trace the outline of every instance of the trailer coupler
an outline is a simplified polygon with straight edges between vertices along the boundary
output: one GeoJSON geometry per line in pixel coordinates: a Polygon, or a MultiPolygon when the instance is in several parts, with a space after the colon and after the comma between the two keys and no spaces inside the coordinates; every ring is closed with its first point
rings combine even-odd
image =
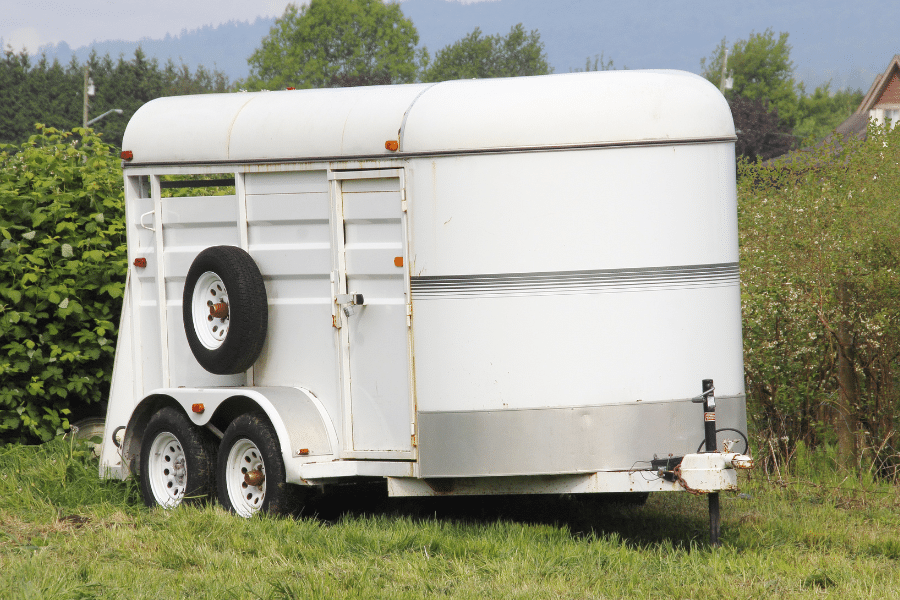
{"type": "Polygon", "coordinates": [[[686,491],[695,495],[737,490],[737,482],[736,469],[749,469],[753,467],[753,459],[746,455],[731,453],[716,453],[688,454],[671,471],[671,479],[663,474],[664,479],[675,481],[686,491]]]}

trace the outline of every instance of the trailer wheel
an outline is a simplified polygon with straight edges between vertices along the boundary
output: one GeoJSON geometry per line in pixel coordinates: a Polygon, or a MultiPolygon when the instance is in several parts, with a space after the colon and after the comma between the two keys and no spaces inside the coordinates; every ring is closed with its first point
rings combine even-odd
{"type": "Polygon", "coordinates": [[[252,257],[242,249],[232,246],[214,246],[205,249],[195,258],[187,274],[183,295],[183,319],[185,331],[192,353],[203,368],[214,374],[224,375],[240,373],[247,370],[258,358],[266,337],[268,318],[267,296],[262,276],[252,257]]]}
{"type": "Polygon", "coordinates": [[[277,435],[264,414],[257,412],[243,414],[235,419],[227,429],[220,444],[217,471],[217,487],[219,500],[225,509],[244,517],[249,517],[260,511],[277,515],[290,514],[295,507],[297,487],[286,483],[286,472],[277,435]]]}
{"type": "Polygon", "coordinates": [[[188,503],[202,502],[211,496],[214,486],[213,479],[215,463],[215,445],[205,432],[194,426],[180,410],[167,406],[154,414],[145,429],[141,446],[140,467],[140,480],[142,496],[146,505],[152,507],[157,505],[167,509],[176,507],[183,502],[188,503]]]}

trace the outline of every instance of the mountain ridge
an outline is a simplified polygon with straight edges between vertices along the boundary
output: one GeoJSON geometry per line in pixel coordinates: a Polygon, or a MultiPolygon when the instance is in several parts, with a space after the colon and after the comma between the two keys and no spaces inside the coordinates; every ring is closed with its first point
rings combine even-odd
{"type": "MultiPolygon", "coordinates": [[[[701,58],[708,57],[724,37],[731,43],[771,27],[775,32],[788,31],[795,65],[795,78],[806,83],[808,91],[830,79],[834,90],[846,87],[868,89],[874,77],[900,49],[895,44],[890,23],[900,16],[900,5],[888,0],[871,0],[865,12],[883,15],[883,25],[874,28],[869,20],[860,16],[858,8],[833,0],[797,0],[788,4],[726,6],[718,0],[695,0],[687,2],[652,0],[640,5],[602,0],[559,0],[549,5],[546,0],[498,0],[465,4],[443,0],[407,0],[401,4],[404,14],[413,21],[420,35],[420,43],[433,53],[479,27],[485,34],[506,33],[519,22],[528,30],[538,29],[550,62],[558,73],[583,67],[586,58],[602,54],[620,68],[672,68],[699,72],[701,58]]],[[[275,18],[258,18],[253,21],[232,21],[216,26],[209,25],[157,39],[99,41],[73,50],[64,42],[39,49],[50,59],[66,63],[74,56],[82,63],[93,50],[102,55],[131,57],[139,45],[147,56],[164,63],[170,58],[177,64],[184,61],[193,71],[199,65],[224,72],[233,80],[245,77],[250,70],[246,61],[272,26],[275,18]]]]}

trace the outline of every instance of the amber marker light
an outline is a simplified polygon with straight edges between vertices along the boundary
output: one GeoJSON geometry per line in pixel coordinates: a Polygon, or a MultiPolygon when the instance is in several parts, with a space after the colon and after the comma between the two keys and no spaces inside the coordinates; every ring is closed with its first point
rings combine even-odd
{"type": "Polygon", "coordinates": [[[192,405],[192,411],[195,413],[200,414],[204,412],[205,408],[203,403],[196,403],[192,405]]]}
{"type": "Polygon", "coordinates": [[[133,152],[129,150],[123,150],[120,154],[120,158],[123,160],[127,161],[131,161],[133,158],[133,152]]]}
{"type": "Polygon", "coordinates": [[[390,151],[397,151],[399,148],[399,142],[395,140],[389,140],[385,142],[385,148],[390,151]]]}
{"type": "Polygon", "coordinates": [[[403,267],[404,263],[403,256],[399,256],[394,258],[394,265],[397,267],[403,267]]]}

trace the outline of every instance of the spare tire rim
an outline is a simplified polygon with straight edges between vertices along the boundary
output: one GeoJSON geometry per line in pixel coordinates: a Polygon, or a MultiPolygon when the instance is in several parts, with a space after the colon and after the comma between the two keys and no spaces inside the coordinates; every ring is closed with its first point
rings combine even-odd
{"type": "Polygon", "coordinates": [[[253,442],[245,437],[236,441],[230,449],[225,469],[226,487],[231,505],[237,514],[244,517],[249,517],[262,508],[266,492],[265,467],[261,452],[253,442]],[[246,473],[256,470],[262,474],[262,481],[257,487],[246,482],[246,473]]]}
{"type": "Polygon", "coordinates": [[[207,271],[199,277],[194,287],[192,301],[192,313],[194,329],[200,342],[208,349],[215,350],[221,346],[227,337],[230,321],[228,294],[222,279],[215,272],[207,271]],[[225,310],[221,309],[224,304],[225,310]]]}
{"type": "Polygon", "coordinates": [[[187,477],[186,457],[180,442],[172,433],[164,431],[158,434],[152,443],[148,463],[148,478],[154,498],[158,504],[164,508],[172,508],[180,504],[184,497],[187,477]]]}

